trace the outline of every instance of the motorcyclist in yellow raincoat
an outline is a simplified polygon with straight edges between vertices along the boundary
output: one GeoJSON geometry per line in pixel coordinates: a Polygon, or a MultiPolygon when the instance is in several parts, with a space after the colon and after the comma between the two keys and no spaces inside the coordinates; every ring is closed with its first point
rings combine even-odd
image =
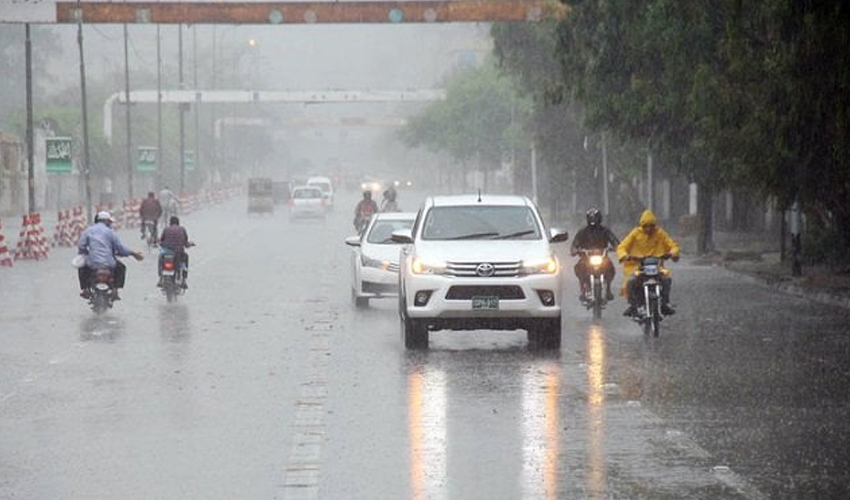
{"type": "MultiPolygon", "coordinates": [[[[617,254],[620,262],[624,262],[624,274],[625,280],[623,289],[627,294],[629,306],[623,315],[630,316],[636,314],[640,294],[636,274],[641,258],[651,256],[660,258],[668,254],[674,261],[679,261],[680,253],[680,247],[665,231],[658,226],[657,219],[651,211],[647,210],[640,217],[640,226],[632,230],[617,247],[617,254]]],[[[669,303],[672,280],[669,269],[664,269],[662,279],[662,298],[661,313],[668,316],[675,313],[669,303]]]]}

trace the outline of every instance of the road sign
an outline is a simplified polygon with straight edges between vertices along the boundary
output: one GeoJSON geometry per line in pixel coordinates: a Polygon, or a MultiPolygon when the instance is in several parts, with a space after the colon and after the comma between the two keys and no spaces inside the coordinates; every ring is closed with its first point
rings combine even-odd
{"type": "Polygon", "coordinates": [[[137,166],[137,170],[141,172],[157,172],[157,147],[150,147],[138,146],[137,166]]]}
{"type": "Polygon", "coordinates": [[[46,172],[51,173],[70,174],[72,171],[71,148],[72,139],[69,137],[51,137],[46,139],[46,172]]]}
{"type": "Polygon", "coordinates": [[[216,2],[166,1],[105,2],[101,1],[56,1],[56,23],[121,23],[198,24],[257,24],[261,25],[343,23],[464,23],[505,21],[524,22],[563,18],[570,10],[563,3],[546,0],[503,0],[483,1],[479,0],[373,1],[341,1],[329,2],[295,1],[283,2],[221,1],[216,2]]]}
{"type": "Polygon", "coordinates": [[[184,150],[184,160],[183,164],[186,171],[190,171],[194,170],[196,165],[195,158],[195,152],[192,150],[184,150]]]}

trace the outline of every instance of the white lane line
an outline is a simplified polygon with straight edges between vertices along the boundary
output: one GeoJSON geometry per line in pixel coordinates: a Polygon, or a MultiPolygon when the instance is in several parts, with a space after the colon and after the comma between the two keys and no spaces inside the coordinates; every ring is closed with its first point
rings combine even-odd
{"type": "Polygon", "coordinates": [[[309,335],[310,341],[307,347],[307,361],[303,377],[295,403],[295,409],[291,424],[293,437],[289,453],[284,470],[284,476],[278,498],[289,500],[313,500],[318,499],[323,445],[326,434],[325,421],[325,405],[327,398],[327,378],[331,350],[330,336],[333,326],[329,318],[333,317],[332,311],[320,301],[307,302],[318,308],[312,312],[311,322],[304,327],[305,333],[309,335]]]}

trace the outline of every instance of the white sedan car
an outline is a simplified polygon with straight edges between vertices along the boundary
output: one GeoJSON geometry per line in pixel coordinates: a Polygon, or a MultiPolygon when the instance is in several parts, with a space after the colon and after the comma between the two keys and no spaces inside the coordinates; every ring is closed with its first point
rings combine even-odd
{"type": "Polygon", "coordinates": [[[392,240],[392,232],[411,229],[416,213],[395,212],[393,213],[377,213],[372,218],[361,236],[351,236],[345,240],[346,244],[352,247],[351,261],[352,265],[351,294],[354,305],[359,308],[367,307],[371,298],[397,297],[400,245],[392,240]]]}
{"type": "Polygon", "coordinates": [[[308,217],[321,218],[325,218],[327,213],[326,201],[323,193],[320,188],[312,186],[300,186],[294,188],[289,202],[290,206],[290,219],[308,217]]]}

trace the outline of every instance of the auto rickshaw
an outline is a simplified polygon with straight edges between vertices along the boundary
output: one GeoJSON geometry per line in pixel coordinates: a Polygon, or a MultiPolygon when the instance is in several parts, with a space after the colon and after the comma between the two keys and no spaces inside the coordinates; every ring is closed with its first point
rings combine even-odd
{"type": "Polygon", "coordinates": [[[274,202],[273,183],[270,178],[250,178],[248,182],[248,213],[274,213],[274,202]]]}

